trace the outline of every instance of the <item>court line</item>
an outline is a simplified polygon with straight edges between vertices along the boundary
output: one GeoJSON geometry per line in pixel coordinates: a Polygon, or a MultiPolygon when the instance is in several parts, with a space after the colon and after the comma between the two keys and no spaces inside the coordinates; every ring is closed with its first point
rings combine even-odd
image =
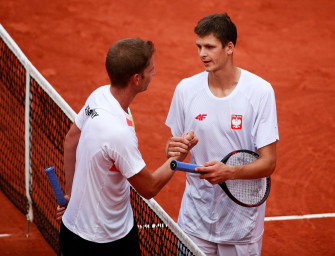
{"type": "Polygon", "coordinates": [[[317,214],[299,215],[285,216],[269,217],[265,217],[265,221],[272,221],[289,220],[307,219],[320,218],[328,218],[335,217],[335,213],[327,213],[323,214],[317,214]]]}
{"type": "Polygon", "coordinates": [[[12,235],[8,234],[0,234],[0,238],[4,237],[8,237],[12,235]]]}

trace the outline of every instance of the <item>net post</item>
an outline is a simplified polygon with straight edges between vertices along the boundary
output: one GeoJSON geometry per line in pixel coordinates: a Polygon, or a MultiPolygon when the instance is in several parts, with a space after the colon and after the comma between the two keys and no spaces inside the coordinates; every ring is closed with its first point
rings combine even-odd
{"type": "Polygon", "coordinates": [[[30,237],[29,236],[29,230],[30,224],[29,226],[30,222],[29,216],[27,213],[26,218],[27,218],[26,223],[26,238],[30,237]]]}
{"type": "Polygon", "coordinates": [[[27,209],[27,235],[26,235],[28,238],[29,226],[29,221],[33,221],[33,215],[32,200],[30,194],[30,190],[31,186],[32,178],[30,170],[31,170],[30,159],[30,136],[31,138],[30,129],[30,72],[26,65],[25,64],[26,74],[26,85],[25,106],[25,186],[27,201],[28,202],[27,209]]]}

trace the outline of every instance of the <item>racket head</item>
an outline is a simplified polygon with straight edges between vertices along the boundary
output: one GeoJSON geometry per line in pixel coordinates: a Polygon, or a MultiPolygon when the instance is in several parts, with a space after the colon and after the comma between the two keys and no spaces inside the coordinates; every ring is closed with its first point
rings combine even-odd
{"type": "MultiPolygon", "coordinates": [[[[232,199],[236,203],[244,207],[255,207],[259,206],[265,202],[269,194],[271,185],[271,177],[266,177],[258,179],[238,180],[227,180],[226,182],[219,184],[231,200],[232,199]]],[[[230,166],[236,166],[245,165],[256,161],[259,157],[258,153],[248,150],[238,150],[230,153],[224,158],[222,160],[223,163],[230,166]]]]}

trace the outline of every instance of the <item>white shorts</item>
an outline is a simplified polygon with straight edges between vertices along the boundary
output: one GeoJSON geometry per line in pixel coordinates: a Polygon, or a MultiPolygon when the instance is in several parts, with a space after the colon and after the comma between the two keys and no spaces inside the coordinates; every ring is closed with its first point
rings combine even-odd
{"type": "Polygon", "coordinates": [[[208,241],[188,234],[188,235],[191,239],[199,248],[201,250],[205,253],[206,256],[260,256],[261,254],[262,243],[262,239],[261,239],[257,242],[249,244],[234,245],[230,244],[219,244],[208,241]]]}

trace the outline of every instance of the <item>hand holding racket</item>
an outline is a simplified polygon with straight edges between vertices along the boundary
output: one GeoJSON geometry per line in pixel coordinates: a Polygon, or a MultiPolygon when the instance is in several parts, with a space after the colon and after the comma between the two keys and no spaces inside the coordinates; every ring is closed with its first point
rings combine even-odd
{"type": "MultiPolygon", "coordinates": [[[[232,199],[236,203],[242,206],[247,207],[255,207],[263,204],[266,200],[270,192],[271,180],[269,175],[269,177],[257,179],[235,180],[228,180],[224,182],[219,184],[231,200],[232,199]]],[[[221,162],[229,166],[236,166],[245,165],[253,162],[259,158],[258,154],[254,152],[247,150],[238,150],[230,153],[221,160],[221,162]]],[[[172,170],[177,170],[195,173],[194,169],[201,166],[176,161],[172,161],[170,166],[172,170]]]]}
{"type": "Polygon", "coordinates": [[[53,190],[57,200],[58,204],[62,207],[66,206],[67,204],[67,202],[64,196],[58,180],[54,170],[54,167],[49,167],[45,169],[45,171],[49,179],[50,184],[53,190]]]}

